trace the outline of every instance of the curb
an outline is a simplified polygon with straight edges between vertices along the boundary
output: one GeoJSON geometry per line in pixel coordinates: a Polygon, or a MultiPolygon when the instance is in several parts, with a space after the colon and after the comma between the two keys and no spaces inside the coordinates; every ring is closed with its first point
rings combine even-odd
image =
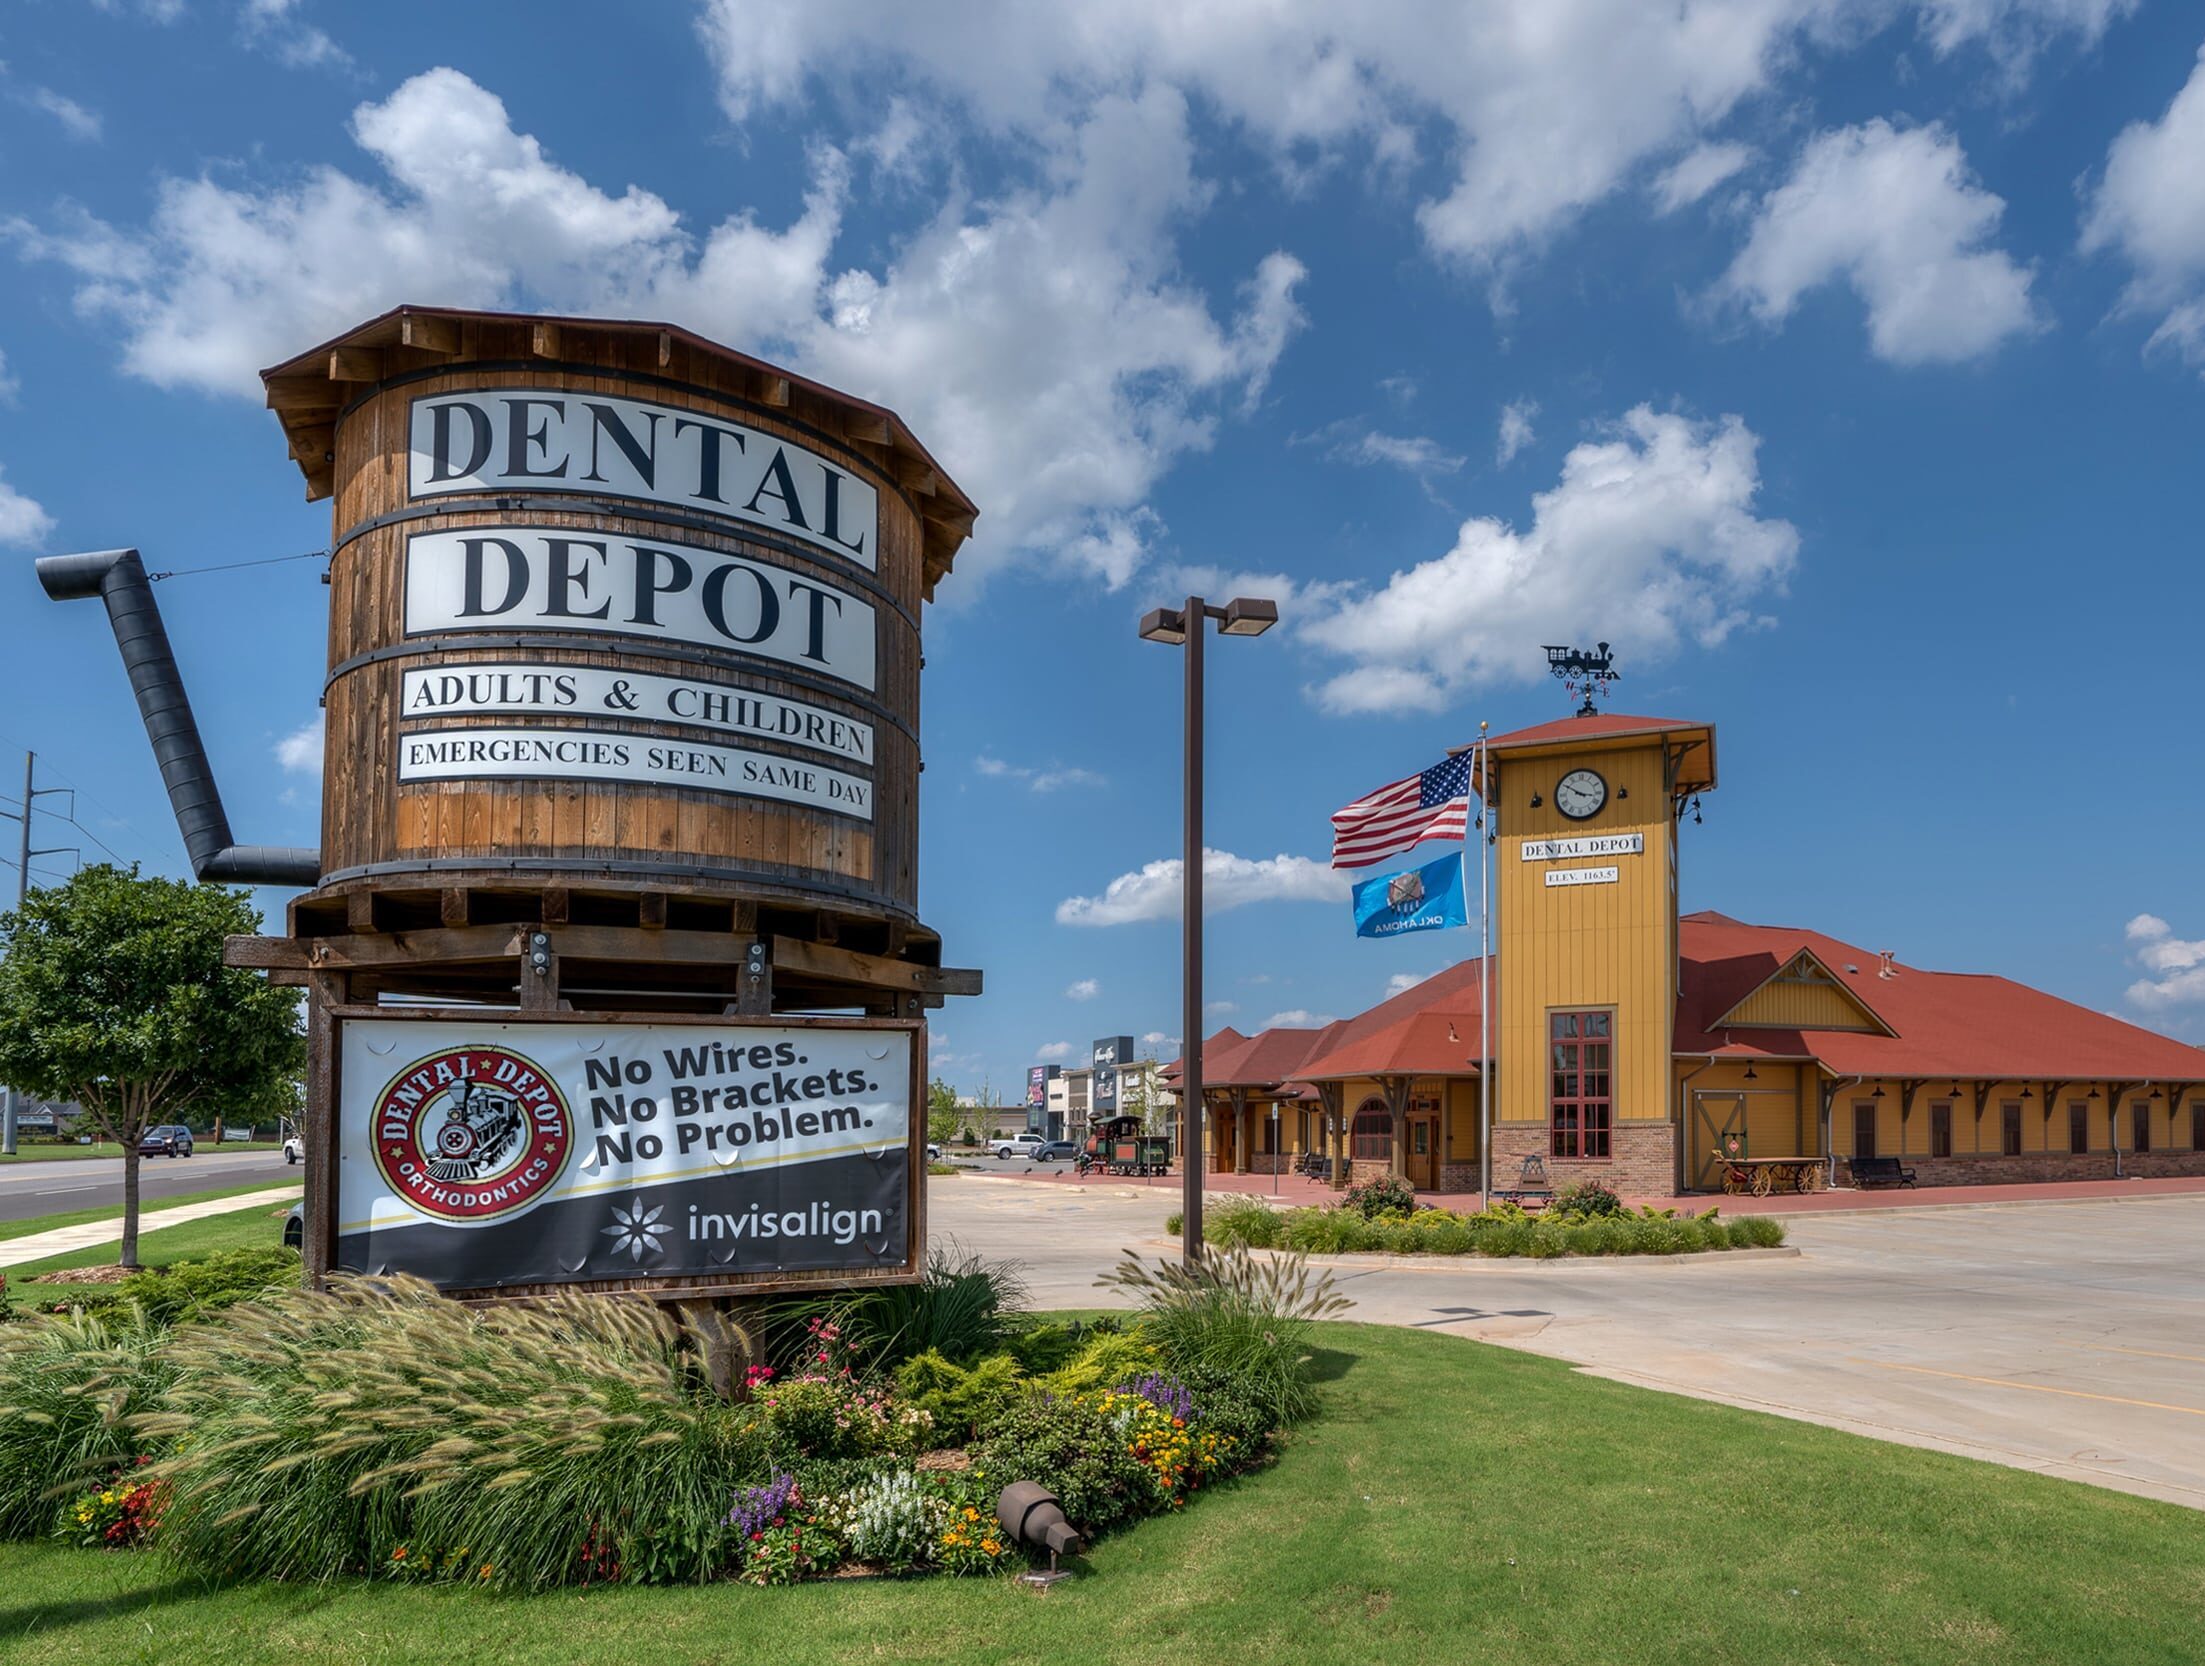
{"type": "MultiPolygon", "coordinates": [[[[1685,1266],[1698,1264],[1801,1259],[1803,1252],[1792,1245],[1666,1255],[1626,1255],[1582,1256],[1570,1254],[1554,1257],[1463,1255],[1421,1255],[1360,1252],[1345,1254],[1306,1253],[1303,1258],[1311,1266],[1383,1270],[1450,1271],[1475,1269],[1496,1274],[1532,1268],[1580,1270],[1628,1266],[1685,1266]]],[[[1147,1247],[1180,1250],[1181,1242],[1176,1238],[1146,1240],[1147,1247]]],[[[1271,1257],[1290,1252],[1262,1249],[1251,1252],[1271,1257]]]]}

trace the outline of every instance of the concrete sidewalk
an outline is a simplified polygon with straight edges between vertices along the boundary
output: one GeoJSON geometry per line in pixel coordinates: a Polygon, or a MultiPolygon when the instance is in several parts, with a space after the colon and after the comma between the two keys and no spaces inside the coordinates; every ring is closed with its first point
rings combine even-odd
{"type": "MultiPolygon", "coordinates": [[[[0,1241],[0,1268],[16,1266],[108,1242],[120,1240],[123,1222],[119,1216],[0,1241]]],[[[294,1200],[300,1189],[294,1185],[268,1190],[252,1192],[140,1214],[140,1234],[221,1214],[254,1207],[271,1208],[294,1200]]],[[[280,1236],[271,1231],[271,1243],[280,1243],[280,1236]]]]}

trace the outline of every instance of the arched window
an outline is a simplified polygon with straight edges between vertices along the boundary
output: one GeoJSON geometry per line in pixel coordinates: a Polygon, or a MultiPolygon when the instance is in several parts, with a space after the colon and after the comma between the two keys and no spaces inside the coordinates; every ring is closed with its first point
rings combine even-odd
{"type": "Polygon", "coordinates": [[[1381,1099],[1373,1098],[1364,1102],[1356,1113],[1352,1127],[1351,1155],[1356,1161],[1373,1160],[1383,1162],[1390,1161],[1392,1153],[1392,1118],[1381,1099]]]}

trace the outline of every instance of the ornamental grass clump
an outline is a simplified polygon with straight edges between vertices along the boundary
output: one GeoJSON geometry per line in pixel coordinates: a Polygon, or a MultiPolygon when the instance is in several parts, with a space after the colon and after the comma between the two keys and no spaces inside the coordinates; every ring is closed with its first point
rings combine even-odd
{"type": "Polygon", "coordinates": [[[176,1374],[163,1411],[137,1421],[146,1436],[176,1443],[159,1470],[172,1489],[159,1542],[181,1565],[202,1573],[300,1579],[435,1566],[487,1584],[532,1589],[610,1575],[643,1582],[707,1578],[725,1562],[730,1488],[762,1467],[752,1412],[693,1392],[697,1367],[677,1326],[643,1300],[566,1294],[474,1312],[410,1278],[335,1280],[327,1293],[295,1291],[177,1333],[167,1353],[176,1374]]]}
{"type": "Polygon", "coordinates": [[[1294,1422],[1314,1408],[1315,1390],[1310,1378],[1309,1325],[1345,1310],[1350,1303],[1335,1291],[1329,1273],[1315,1276],[1298,1255],[1256,1256],[1238,1248],[1208,1253],[1192,1268],[1176,1262],[1146,1263],[1130,1252],[1096,1283],[1134,1297],[1141,1310],[1141,1328],[1168,1367],[1189,1378],[1198,1373],[1228,1376],[1280,1423],[1294,1422]]]}
{"type": "Polygon", "coordinates": [[[52,1530],[68,1501],[120,1470],[132,1467],[149,1446],[133,1420],[155,1408],[176,1370],[162,1352],[168,1333],[134,1309],[101,1317],[83,1314],[29,1316],[0,1328],[0,1538],[31,1537],[52,1530]]]}
{"type": "Polygon", "coordinates": [[[1277,1248],[1284,1244],[1284,1216],[1257,1200],[1242,1198],[1224,1202],[1205,1214],[1203,1235],[1206,1243],[1229,1247],[1277,1248]]]}

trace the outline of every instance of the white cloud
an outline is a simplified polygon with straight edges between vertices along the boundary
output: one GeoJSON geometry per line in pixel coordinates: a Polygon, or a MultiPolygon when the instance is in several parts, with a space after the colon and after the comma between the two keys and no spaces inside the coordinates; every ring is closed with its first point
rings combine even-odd
{"type": "Polygon", "coordinates": [[[1078,1050],[1073,1043],[1066,1041],[1058,1041],[1045,1044],[1036,1049],[1034,1055],[1035,1061],[1044,1063],[1065,1061],[1071,1059],[1078,1050]]]}
{"type": "Polygon", "coordinates": [[[1751,146],[1734,142],[1708,142],[1695,147],[1656,177],[1652,188],[1657,213],[1664,216],[1697,202],[1741,171],[1753,160],[1755,153],[1751,146]]]}
{"type": "MultiPolygon", "coordinates": [[[[1046,140],[1095,100],[1134,88],[1174,87],[1266,150],[1290,188],[1358,148],[1383,171],[1404,176],[1427,156],[1442,160],[1444,183],[1416,203],[1416,220],[1433,252],[1491,266],[1534,250],[1650,162],[1691,150],[1809,48],[1837,48],[1871,37],[1901,6],[1898,0],[1704,0],[1658,6],[1642,0],[1481,0],[1476,5],[1382,0],[1345,10],[1324,0],[1121,0],[1108,8],[1002,0],[885,8],[858,0],[710,0],[700,28],[720,70],[722,103],[739,122],[800,103],[820,80],[840,90],[931,97],[958,107],[990,135],[1046,140]]],[[[2054,35],[2093,40],[2135,0],[1916,0],[1915,15],[1939,56],[1980,44],[2014,77],[2054,35]]]]}
{"type": "Polygon", "coordinates": [[[1467,459],[1449,451],[1438,442],[1426,436],[1400,436],[1383,433],[1352,419],[1332,424],[1314,434],[1295,436],[1296,443],[1323,443],[1327,458],[1360,466],[1389,465],[1419,477],[1459,471],[1467,459]]]}
{"type": "Polygon", "coordinates": [[[1146,1047],[1176,1049],[1180,1046],[1180,1037],[1160,1031],[1151,1031],[1143,1034],[1140,1038],[1141,1043],[1146,1047]]]}
{"type": "Polygon", "coordinates": [[[1233,1001],[1220,999],[1207,1002],[1204,1009],[1206,1013],[1221,1015],[1229,1014],[1238,1010],[1238,1003],[1233,1001]]]}
{"type": "Polygon", "coordinates": [[[83,142],[98,141],[102,135],[103,123],[99,114],[71,98],[45,86],[31,86],[17,94],[19,101],[54,118],[71,139],[83,142]]]}
{"type": "Polygon", "coordinates": [[[1505,404],[1500,414],[1496,456],[1497,465],[1504,467],[1526,446],[1534,440],[1533,420],[1540,410],[1537,402],[1528,398],[1505,404]]]}
{"type": "Polygon", "coordinates": [[[1100,992],[1099,981],[1093,978],[1086,978],[1075,981],[1064,991],[1066,998],[1076,1001],[1087,1001],[1096,998],[1100,992]]]}
{"type": "Polygon", "coordinates": [[[1957,362],[1986,354],[2010,338],[2043,327],[2030,291],[2032,273],[1990,243],[2005,208],[2004,200],[1975,183],[1958,140],[1940,125],[1902,129],[1880,119],[1816,135],[1806,146],[1789,181],[1763,198],[1751,234],[1714,293],[1743,304],[1765,323],[1779,324],[1792,313],[1802,295],[1832,281],[1848,282],[1867,308],[1872,351],[1885,360],[1904,365],[1957,362]]]}
{"type": "Polygon", "coordinates": [[[0,405],[13,405],[20,390],[20,381],[9,371],[5,350],[0,350],[0,405]]]}
{"type": "Polygon", "coordinates": [[[324,714],[318,712],[309,722],[279,740],[273,749],[276,760],[283,771],[319,778],[323,772],[325,748],[326,719],[324,714]]]}
{"type": "Polygon", "coordinates": [[[1437,975],[1432,972],[1421,973],[1399,972],[1392,975],[1388,980],[1385,992],[1386,998],[1397,996],[1437,975]]]}
{"type": "Polygon", "coordinates": [[[2205,368],[2205,162],[2205,48],[2187,80],[2156,122],[2139,121],[2125,128],[2110,144],[2104,174],[2090,197],[2080,243],[2085,252],[2117,251],[2133,271],[2120,305],[2124,313],[2159,315],[2150,345],[2174,348],[2188,363],[2205,368]]]}
{"type": "MultiPolygon", "coordinates": [[[[1264,901],[1343,901],[1350,894],[1347,877],[1312,859],[1284,854],[1253,860],[1215,849],[1205,849],[1203,870],[1205,916],[1264,901]]],[[[1110,881],[1100,896],[1074,896],[1059,903],[1054,918],[1062,925],[1110,926],[1180,917],[1182,861],[1173,858],[1155,861],[1110,881]]]]}
{"type": "Polygon", "coordinates": [[[299,68],[324,67],[340,68],[350,65],[352,56],[322,29],[299,18],[299,0],[245,0],[240,9],[240,32],[247,45],[269,52],[287,66],[299,68]]]}
{"type": "Polygon", "coordinates": [[[123,231],[78,212],[0,227],[27,252],[74,268],[80,312],[120,326],[125,368],[153,382],[260,397],[255,370],[400,301],[669,317],[901,412],[984,511],[960,571],[981,571],[1018,555],[1047,555],[1119,587],[1144,559],[1159,527],[1145,499],[1177,459],[1209,446],[1220,414],[1255,400],[1302,319],[1295,297],[1304,268],[1283,251],[1259,259],[1224,319],[1178,275],[1176,233],[1209,199],[1195,172],[1184,98],[1164,85],[1093,99],[1075,121],[1053,126],[1033,165],[1039,182],[978,203],[958,191],[871,268],[836,266],[850,166],[838,151],[817,150],[803,214],[779,230],[738,213],[698,238],[663,199],[637,184],[612,195],[551,160],[535,138],[515,131],[502,101],[455,69],[428,70],[354,113],[351,130],[380,177],[318,166],[287,182],[239,187],[207,177],[161,181],[150,225],[123,231]]]}
{"type": "Polygon", "coordinates": [[[54,520],[37,501],[21,493],[7,483],[4,470],[0,470],[0,545],[23,546],[35,545],[43,541],[55,526],[54,520]]]}
{"type": "Polygon", "coordinates": [[[2124,929],[2127,940],[2133,945],[2132,958],[2151,975],[2132,983],[2126,993],[2132,1005],[2152,1010],[2205,1002],[2205,939],[2186,940],[2175,937],[2168,921],[2147,913],[2132,918],[2124,929]]]}
{"type": "Polygon", "coordinates": [[[1284,1028],[1308,1029],[1321,1027],[1337,1021],[1332,1015],[1314,1013],[1306,1009],[1296,1008],[1273,1013],[1262,1024],[1261,1029],[1284,1028]]]}
{"type": "Polygon", "coordinates": [[[1305,639],[1355,662],[1312,691],[1320,706],[1337,713],[1442,709],[1466,688],[1492,680],[1532,680],[1544,666],[1524,658],[1523,644],[1593,637],[1630,643],[1641,660],[1658,661],[1686,640],[1714,646],[1735,630],[1763,622],[1754,605],[1783,584],[1800,541],[1790,522],[1756,515],[1758,439],[1738,416],[1705,422],[1641,405],[1608,431],[1571,449],[1556,486],[1534,497],[1532,524],[1522,531],[1485,516],[1464,521],[1451,551],[1401,572],[1375,592],[1357,592],[1301,628],[1305,639]]]}
{"type": "Polygon", "coordinates": [[[1107,777],[1083,767],[1054,765],[1047,768],[1017,765],[985,753],[975,758],[975,770],[983,776],[1019,780],[1035,792],[1047,793],[1069,786],[1101,786],[1107,784],[1107,777]]]}

